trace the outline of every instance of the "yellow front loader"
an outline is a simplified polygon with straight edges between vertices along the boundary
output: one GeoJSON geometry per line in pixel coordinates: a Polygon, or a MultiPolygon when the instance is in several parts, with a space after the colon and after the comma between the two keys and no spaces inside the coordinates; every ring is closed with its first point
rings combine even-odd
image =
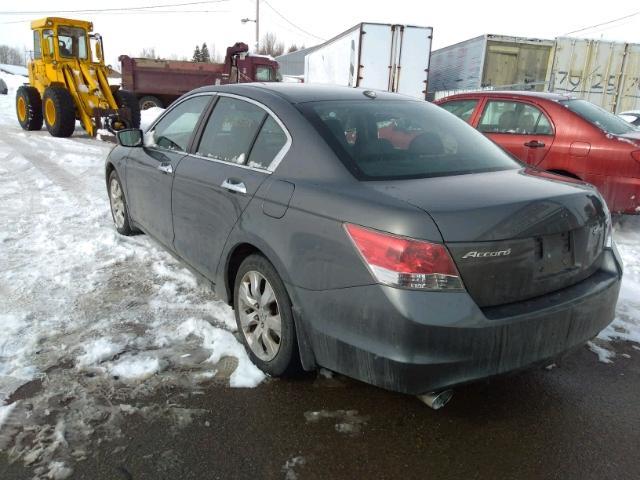
{"type": "Polygon", "coordinates": [[[77,119],[90,136],[95,136],[99,129],[105,128],[113,132],[125,128],[138,128],[140,123],[140,111],[136,97],[130,92],[109,85],[107,78],[110,68],[105,65],[101,35],[92,32],[92,22],[53,17],[34,20],[31,24],[34,41],[33,59],[28,65],[29,85],[20,86],[16,95],[16,112],[20,124],[24,130],[40,130],[43,122],[51,135],[58,137],[72,136],[77,119]]]}

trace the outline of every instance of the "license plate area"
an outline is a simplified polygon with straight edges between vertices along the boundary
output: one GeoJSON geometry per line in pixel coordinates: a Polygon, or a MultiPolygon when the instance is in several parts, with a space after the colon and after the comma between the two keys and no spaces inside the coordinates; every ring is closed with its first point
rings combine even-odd
{"type": "Polygon", "coordinates": [[[560,234],[548,235],[536,238],[536,251],[538,258],[536,273],[537,278],[556,274],[575,268],[574,249],[574,245],[572,232],[565,232],[560,234]]]}

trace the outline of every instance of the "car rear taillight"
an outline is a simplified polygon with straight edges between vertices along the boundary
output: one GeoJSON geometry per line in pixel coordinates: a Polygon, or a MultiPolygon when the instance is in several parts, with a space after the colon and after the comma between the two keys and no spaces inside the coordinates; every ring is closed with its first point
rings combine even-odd
{"type": "Polygon", "coordinates": [[[411,239],[377,231],[352,224],[345,224],[346,229],[354,244],[377,281],[381,283],[397,287],[428,290],[463,290],[463,285],[455,265],[446,247],[441,244],[411,239]]]}
{"type": "Polygon", "coordinates": [[[638,151],[633,151],[631,154],[634,159],[639,162],[640,162],[640,150],[636,150],[638,151]]]}

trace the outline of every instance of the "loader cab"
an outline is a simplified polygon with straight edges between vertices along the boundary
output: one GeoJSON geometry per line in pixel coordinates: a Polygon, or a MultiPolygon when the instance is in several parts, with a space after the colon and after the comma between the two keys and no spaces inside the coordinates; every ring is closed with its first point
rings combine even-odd
{"type": "Polygon", "coordinates": [[[96,34],[90,35],[93,27],[91,22],[60,18],[48,17],[33,21],[31,25],[33,32],[34,46],[33,53],[34,61],[40,61],[46,63],[54,63],[78,60],[83,63],[89,61],[101,62],[102,52],[100,36],[96,34]],[[96,51],[101,55],[92,52],[93,43],[90,38],[98,37],[98,47],[96,51]]]}

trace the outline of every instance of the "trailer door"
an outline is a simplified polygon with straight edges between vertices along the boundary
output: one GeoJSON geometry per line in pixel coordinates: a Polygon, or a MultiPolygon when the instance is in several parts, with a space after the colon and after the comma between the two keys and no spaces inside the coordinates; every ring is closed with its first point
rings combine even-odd
{"type": "Polygon", "coordinates": [[[392,25],[364,23],[362,25],[359,60],[359,75],[356,86],[361,87],[383,90],[389,90],[390,86],[390,78],[393,62],[394,52],[392,46],[394,38],[394,30],[392,25]]]}
{"type": "Polygon", "coordinates": [[[405,26],[401,34],[400,52],[395,71],[395,86],[394,91],[422,99],[426,99],[429,66],[430,62],[432,35],[432,28],[405,26]]]}

